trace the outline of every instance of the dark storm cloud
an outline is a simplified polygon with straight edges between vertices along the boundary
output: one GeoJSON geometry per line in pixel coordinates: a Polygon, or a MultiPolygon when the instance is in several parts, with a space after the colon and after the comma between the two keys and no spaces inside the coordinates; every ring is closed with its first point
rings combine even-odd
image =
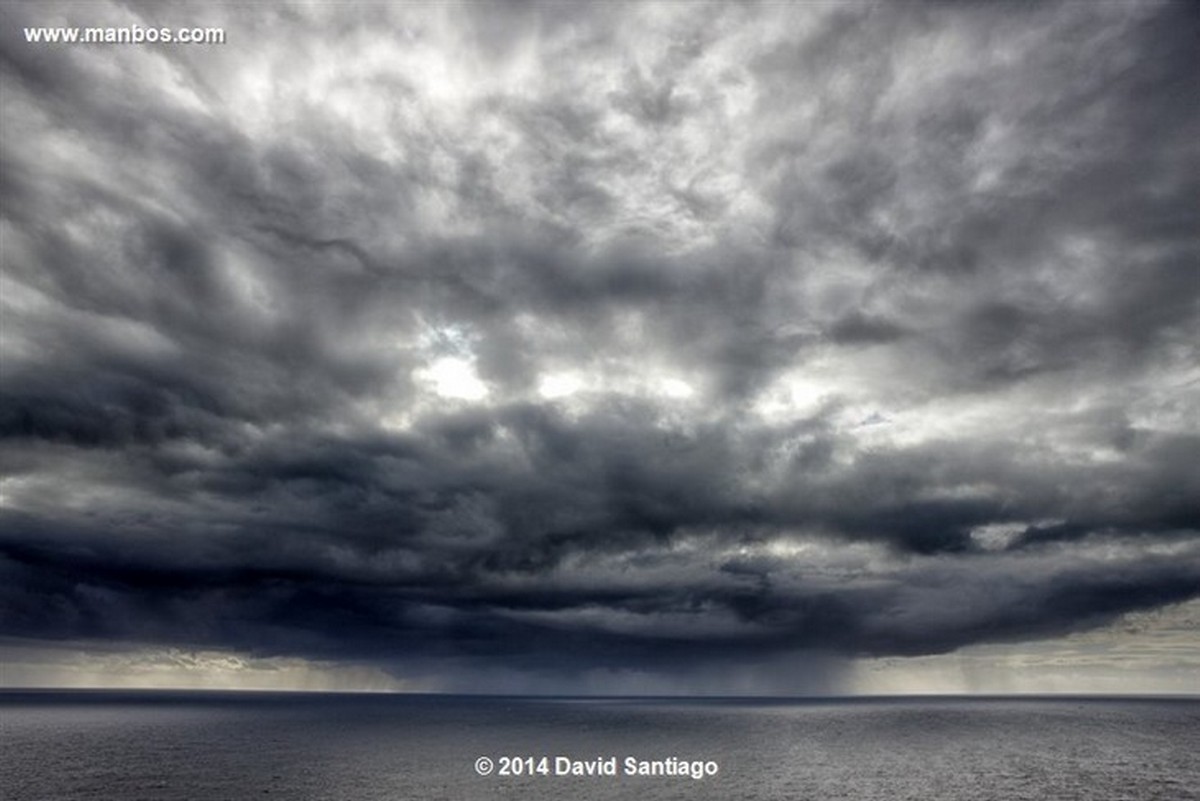
{"type": "Polygon", "coordinates": [[[1068,633],[1200,595],[1197,351],[1200,161],[1193,53],[1197,18],[1180,4],[1036,7],[738,7],[616,6],[568,20],[556,6],[207,9],[202,22],[228,28],[225,47],[68,48],[26,44],[25,24],[202,24],[193,6],[7,6],[3,13],[3,387],[0,393],[0,602],[7,637],[176,644],[328,658],[468,661],[523,670],[655,667],[810,650],[852,655],[919,654],[1068,633]]]}

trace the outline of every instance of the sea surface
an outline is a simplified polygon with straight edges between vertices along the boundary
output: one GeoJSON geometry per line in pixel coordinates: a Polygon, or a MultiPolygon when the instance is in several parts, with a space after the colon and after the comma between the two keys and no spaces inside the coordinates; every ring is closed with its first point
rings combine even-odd
{"type": "Polygon", "coordinates": [[[281,799],[347,801],[542,799],[826,799],[942,801],[986,800],[1177,801],[1200,798],[1200,699],[998,698],[872,698],[808,700],[499,698],[495,697],[325,694],[52,692],[0,692],[0,797],[11,801],[97,799],[281,799]],[[684,765],[684,775],[624,775],[628,757],[635,764],[684,765]],[[585,770],[588,764],[615,768],[616,775],[557,775],[563,768],[585,770]],[[480,756],[492,760],[489,776],[476,771],[480,756]],[[516,772],[517,757],[524,775],[499,776],[503,764],[516,772]]]}

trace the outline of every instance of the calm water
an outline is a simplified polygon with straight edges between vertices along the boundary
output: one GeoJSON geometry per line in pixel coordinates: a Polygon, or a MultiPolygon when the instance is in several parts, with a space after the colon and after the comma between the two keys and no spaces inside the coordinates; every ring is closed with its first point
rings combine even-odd
{"type": "Polygon", "coordinates": [[[450,697],[230,694],[21,693],[0,693],[0,797],[8,799],[266,799],[523,799],[857,799],[861,800],[1076,799],[1083,801],[1200,799],[1200,700],[1056,699],[869,699],[821,701],[545,700],[450,697]],[[619,775],[625,758],[714,760],[720,772],[707,778],[671,777],[478,776],[473,765],[480,755],[498,761],[503,756],[546,756],[552,774],[556,755],[582,760],[613,757],[619,775]]]}

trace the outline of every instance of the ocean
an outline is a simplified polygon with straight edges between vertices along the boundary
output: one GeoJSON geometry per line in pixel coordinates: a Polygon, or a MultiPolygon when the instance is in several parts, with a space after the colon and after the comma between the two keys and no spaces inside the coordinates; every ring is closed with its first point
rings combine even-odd
{"type": "Polygon", "coordinates": [[[11,801],[96,799],[364,801],[506,799],[723,799],[977,801],[1118,801],[1200,799],[1200,699],[1042,698],[654,699],[518,698],[355,694],[0,691],[0,797],[11,801]]]}

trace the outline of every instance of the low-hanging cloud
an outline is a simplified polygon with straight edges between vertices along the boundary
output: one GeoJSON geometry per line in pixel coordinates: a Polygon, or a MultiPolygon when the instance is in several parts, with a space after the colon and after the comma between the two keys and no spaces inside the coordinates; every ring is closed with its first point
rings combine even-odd
{"type": "Polygon", "coordinates": [[[782,654],[808,653],[817,687],[842,657],[919,655],[1068,634],[1200,596],[1200,351],[1200,160],[1194,15],[1181,4],[1051,4],[1014,12],[989,5],[616,5],[583,10],[540,5],[199,7],[132,4],[6,5],[1,26],[3,281],[0,291],[0,634],[24,640],[105,641],[407,666],[454,665],[462,676],[559,670],[581,678],[688,669],[699,687],[756,663],[777,674],[782,654]],[[224,25],[225,46],[49,46],[25,42],[25,25],[224,25]]]}

